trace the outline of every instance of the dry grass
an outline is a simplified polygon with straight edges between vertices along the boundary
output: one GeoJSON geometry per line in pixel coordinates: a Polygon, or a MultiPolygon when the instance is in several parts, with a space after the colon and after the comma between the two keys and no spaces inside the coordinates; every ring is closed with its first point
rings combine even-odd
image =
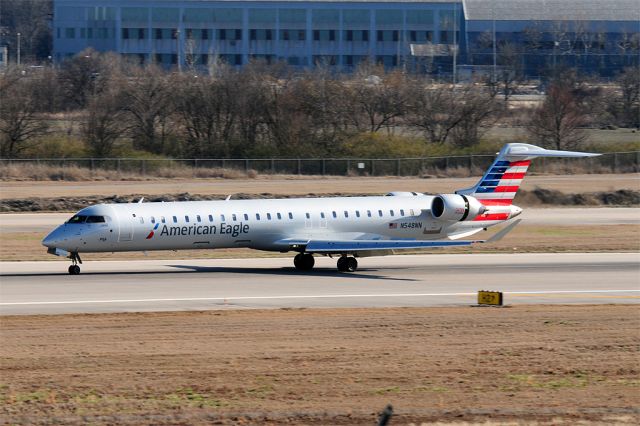
{"type": "Polygon", "coordinates": [[[233,310],[227,311],[0,317],[4,340],[0,348],[0,423],[17,424],[239,425],[243,424],[376,425],[376,413],[391,402],[396,412],[391,424],[398,425],[429,423],[491,424],[638,424],[640,399],[638,373],[638,306],[628,305],[557,306],[519,305],[506,309],[487,309],[466,307],[436,308],[233,310]]]}
{"type": "Polygon", "coordinates": [[[73,166],[64,167],[30,163],[14,164],[0,166],[0,180],[5,181],[116,181],[128,180],[132,181],[182,178],[183,179],[199,178],[244,179],[257,177],[257,173],[254,169],[246,172],[237,169],[215,168],[192,168],[181,166],[156,168],[148,174],[143,174],[139,172],[109,170],[98,168],[92,170],[88,168],[73,166]]]}

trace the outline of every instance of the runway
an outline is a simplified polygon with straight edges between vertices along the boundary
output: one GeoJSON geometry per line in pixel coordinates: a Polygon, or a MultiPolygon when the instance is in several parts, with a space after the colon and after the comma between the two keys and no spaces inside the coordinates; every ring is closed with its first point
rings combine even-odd
{"type": "Polygon", "coordinates": [[[0,313],[4,315],[15,314],[41,314],[273,308],[387,307],[408,306],[450,306],[475,304],[478,289],[504,291],[506,304],[573,303],[640,303],[640,253],[586,253],[550,254],[504,254],[406,255],[360,259],[360,270],[351,274],[335,272],[335,260],[318,257],[314,271],[307,273],[294,271],[290,258],[192,260],[169,260],[90,262],[83,265],[83,273],[78,276],[66,275],[67,262],[4,262],[0,264],[0,313]]]}
{"type": "MultiPolygon", "coordinates": [[[[577,208],[572,207],[532,208],[525,207],[520,217],[523,221],[522,225],[617,225],[640,224],[640,208],[583,207],[577,208]]],[[[0,233],[7,232],[39,232],[46,233],[70,218],[73,213],[6,213],[0,215],[0,233]]]]}

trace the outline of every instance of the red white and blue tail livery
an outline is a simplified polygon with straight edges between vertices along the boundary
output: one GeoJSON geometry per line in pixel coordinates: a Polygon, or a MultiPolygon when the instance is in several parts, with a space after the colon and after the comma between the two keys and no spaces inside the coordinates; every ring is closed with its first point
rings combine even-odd
{"type": "Polygon", "coordinates": [[[314,256],[338,256],[338,271],[353,272],[358,267],[356,258],[389,254],[408,249],[460,246],[496,241],[508,233],[520,220],[513,221],[489,240],[466,240],[462,239],[512,219],[523,211],[512,203],[532,160],[538,157],[590,157],[598,154],[548,150],[529,144],[511,143],[502,148],[495,161],[475,186],[447,194],[430,195],[416,192],[393,192],[384,196],[276,199],[268,200],[237,200],[153,203],[99,204],[82,209],[68,221],[51,232],[42,242],[51,254],[67,256],[73,261],[68,273],[79,274],[80,253],[97,252],[202,249],[245,247],[260,250],[297,253],[294,259],[296,270],[311,270],[314,265],[314,256]]]}

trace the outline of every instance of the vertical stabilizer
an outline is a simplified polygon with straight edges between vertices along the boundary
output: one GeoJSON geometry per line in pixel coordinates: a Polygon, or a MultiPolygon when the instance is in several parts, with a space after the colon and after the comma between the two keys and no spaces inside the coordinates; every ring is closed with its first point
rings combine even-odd
{"type": "Polygon", "coordinates": [[[549,150],[533,145],[521,143],[509,143],[502,148],[491,167],[487,170],[481,180],[473,187],[456,191],[457,194],[466,195],[471,195],[477,199],[485,206],[506,206],[511,205],[515,196],[528,169],[532,159],[539,157],[593,157],[601,154],[566,151],[549,150]]]}

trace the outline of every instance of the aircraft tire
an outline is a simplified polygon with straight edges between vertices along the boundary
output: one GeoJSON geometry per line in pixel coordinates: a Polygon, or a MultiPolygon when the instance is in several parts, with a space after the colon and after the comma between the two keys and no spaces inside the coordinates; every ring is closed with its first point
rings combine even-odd
{"type": "Polygon", "coordinates": [[[315,262],[313,255],[306,253],[308,254],[302,253],[298,253],[294,258],[294,265],[297,270],[306,271],[313,269],[315,262]]]}
{"type": "Polygon", "coordinates": [[[358,267],[358,263],[355,257],[348,257],[345,262],[346,272],[354,272],[356,271],[358,267]]]}
{"type": "Polygon", "coordinates": [[[69,274],[72,275],[79,275],[80,273],[80,267],[77,265],[70,265],[68,269],[69,274]]]}

